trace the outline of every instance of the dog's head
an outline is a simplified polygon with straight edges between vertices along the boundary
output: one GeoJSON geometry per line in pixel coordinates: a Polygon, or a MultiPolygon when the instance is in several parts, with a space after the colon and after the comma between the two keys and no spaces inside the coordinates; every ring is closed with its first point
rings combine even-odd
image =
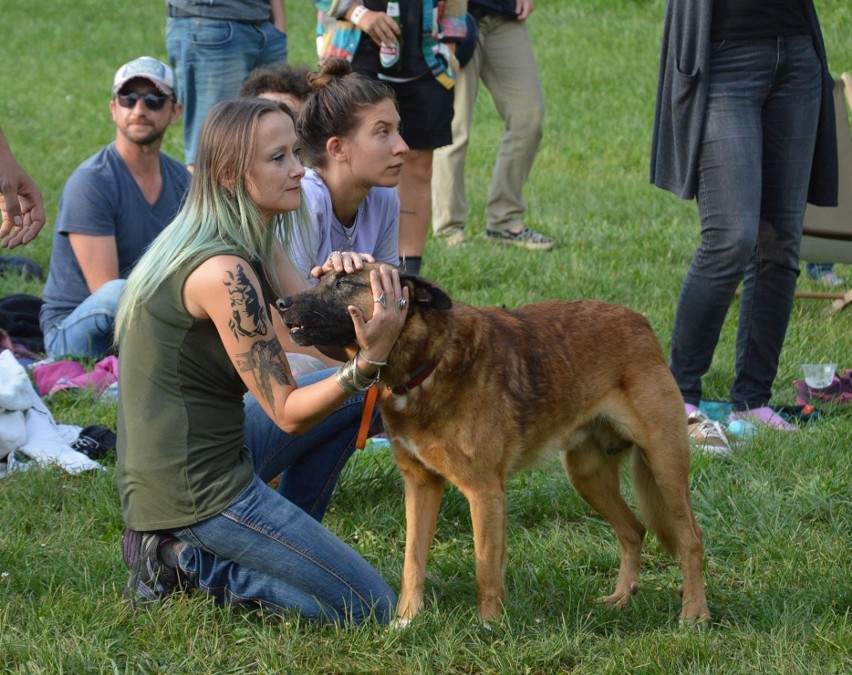
{"type": "MultiPolygon", "coordinates": [[[[363,269],[351,274],[330,272],[323,274],[316,286],[295,296],[277,299],[276,306],[295,343],[304,346],[319,345],[335,347],[349,347],[355,345],[356,338],[352,319],[348,311],[350,305],[357,306],[366,320],[371,319],[375,304],[369,278],[370,269],[379,269],[385,263],[365,264],[363,269]]],[[[401,283],[409,289],[409,305],[407,322],[414,314],[427,310],[449,310],[452,306],[452,300],[445,292],[427,280],[417,276],[400,273],[401,283]]]]}

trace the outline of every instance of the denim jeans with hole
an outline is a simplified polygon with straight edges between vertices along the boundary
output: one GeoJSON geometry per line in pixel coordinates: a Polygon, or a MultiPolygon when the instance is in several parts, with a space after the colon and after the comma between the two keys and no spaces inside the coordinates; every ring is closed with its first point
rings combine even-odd
{"type": "Polygon", "coordinates": [[[179,101],[184,105],[183,113],[185,157],[186,164],[194,163],[200,129],[207,112],[218,102],[236,97],[244,80],[253,69],[286,62],[288,54],[287,36],[268,21],[260,23],[244,22],[197,17],[167,18],[166,29],[166,43],[169,59],[175,71],[179,101]]]}
{"type": "Polygon", "coordinates": [[[712,44],[706,122],[699,163],[697,201],[701,224],[701,239],[684,282],[674,323],[670,366],[686,402],[698,405],[701,395],[701,377],[709,370],[725,317],[740,281],[744,281],[736,339],[736,372],[730,394],[735,410],[762,407],[769,402],[792,307],[799,266],[799,248],[820,104],[821,68],[809,35],[758,40],[717,42],[712,44]]]}
{"type": "Polygon", "coordinates": [[[66,357],[100,359],[108,354],[113,345],[115,319],[119,297],[126,282],[124,279],[115,279],[104,284],[88,297],[67,316],[48,330],[44,337],[45,349],[48,356],[55,359],[66,357]]]}
{"type": "MultiPolygon", "coordinates": [[[[174,533],[189,545],[180,554],[180,565],[192,584],[205,590],[222,603],[259,605],[272,612],[294,611],[309,620],[359,624],[371,617],[386,625],[393,617],[397,597],[378,573],[354,550],[319,523],[341,470],[353,451],[362,409],[363,394],[349,398],[338,410],[301,437],[286,434],[275,426],[255,400],[246,401],[246,443],[257,471],[253,481],[223,513],[174,533]],[[280,495],[265,482],[284,470],[280,495]]],[[[335,369],[314,372],[298,379],[300,387],[332,375],[335,369]]]]}

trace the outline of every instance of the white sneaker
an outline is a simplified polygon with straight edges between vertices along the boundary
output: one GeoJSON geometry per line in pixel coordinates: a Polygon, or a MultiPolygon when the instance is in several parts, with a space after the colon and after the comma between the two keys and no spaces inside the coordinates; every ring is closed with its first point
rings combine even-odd
{"type": "Polygon", "coordinates": [[[726,455],[732,453],[732,448],[720,423],[707,417],[703,412],[697,410],[689,414],[687,421],[688,427],[688,434],[690,443],[699,449],[710,454],[726,455]]]}

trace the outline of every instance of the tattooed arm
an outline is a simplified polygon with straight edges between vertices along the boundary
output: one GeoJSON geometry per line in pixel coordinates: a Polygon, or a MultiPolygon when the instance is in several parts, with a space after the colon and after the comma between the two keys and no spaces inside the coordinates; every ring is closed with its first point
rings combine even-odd
{"type": "Polygon", "coordinates": [[[190,274],[184,286],[183,296],[185,308],[194,318],[213,321],[235,368],[248,388],[279,427],[290,433],[303,433],[340,406],[348,398],[333,377],[297,390],[285,353],[268,312],[260,281],[246,260],[236,256],[221,255],[210,258],[190,274]]]}

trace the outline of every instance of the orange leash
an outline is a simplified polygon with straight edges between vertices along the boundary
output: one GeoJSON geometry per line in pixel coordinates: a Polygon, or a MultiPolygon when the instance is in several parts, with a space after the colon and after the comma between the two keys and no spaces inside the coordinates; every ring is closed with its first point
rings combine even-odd
{"type": "Polygon", "coordinates": [[[374,385],[367,390],[364,396],[362,417],[356,441],[356,449],[363,450],[366,444],[367,436],[378,395],[378,385],[374,385]]]}

